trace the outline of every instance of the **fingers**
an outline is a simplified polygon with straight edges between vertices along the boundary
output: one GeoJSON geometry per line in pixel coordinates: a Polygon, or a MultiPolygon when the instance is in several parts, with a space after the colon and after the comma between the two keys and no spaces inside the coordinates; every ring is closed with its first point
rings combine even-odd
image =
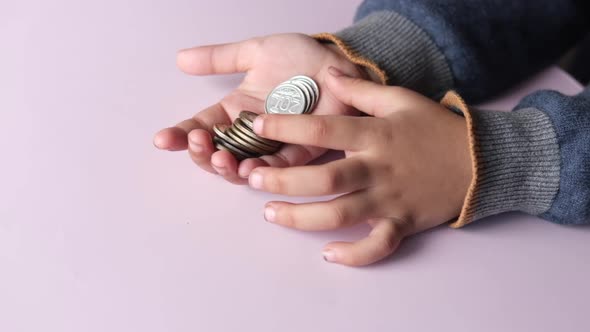
{"type": "MultiPolygon", "coordinates": [[[[185,150],[188,146],[188,135],[191,131],[200,129],[211,132],[213,125],[219,123],[230,123],[230,120],[221,104],[218,103],[200,112],[193,117],[185,120],[172,127],[163,129],[156,134],[154,138],[154,144],[158,149],[173,151],[185,150]]],[[[202,141],[199,139],[193,142],[196,146],[201,145],[205,148],[207,143],[211,145],[210,139],[207,141],[202,141]]]]}
{"type": "Polygon", "coordinates": [[[247,71],[250,67],[253,52],[254,40],[225,44],[203,46],[182,50],[177,55],[177,64],[180,69],[187,74],[196,75],[228,74],[247,71]]]}
{"type": "Polygon", "coordinates": [[[189,143],[188,148],[189,155],[195,164],[207,171],[213,173],[218,173],[211,167],[211,157],[215,150],[212,143],[212,139],[210,134],[208,131],[200,129],[192,130],[188,136],[189,143]]]}
{"type": "Polygon", "coordinates": [[[326,83],[330,93],[344,104],[351,106],[368,114],[375,116],[382,116],[383,110],[395,102],[396,95],[392,87],[382,85],[369,81],[358,78],[354,78],[347,76],[342,72],[334,67],[330,67],[328,71],[330,75],[327,76],[326,83]]]}
{"type": "Polygon", "coordinates": [[[286,144],[278,152],[272,155],[268,155],[257,158],[246,159],[240,163],[238,173],[241,178],[247,179],[252,171],[253,170],[258,167],[284,167],[305,165],[325,153],[326,149],[317,147],[286,144]]]}
{"type": "Polygon", "coordinates": [[[256,189],[278,194],[296,196],[318,196],[345,193],[364,189],[369,186],[371,181],[369,167],[361,159],[355,158],[346,158],[321,165],[280,168],[263,167],[255,169],[250,175],[249,180],[250,186],[256,189]]]}
{"type": "Polygon", "coordinates": [[[182,129],[178,127],[169,127],[171,128],[166,128],[158,132],[154,137],[153,144],[159,149],[171,151],[177,151],[186,150],[188,146],[187,133],[182,129]]]}
{"type": "Polygon", "coordinates": [[[334,242],[327,245],[324,249],[322,253],[326,261],[352,266],[362,266],[371,264],[387,257],[393,253],[399,245],[404,235],[395,222],[389,219],[378,219],[372,223],[373,229],[368,237],[352,243],[344,242],[334,242]]]}
{"type": "Polygon", "coordinates": [[[390,113],[409,107],[416,109],[427,107],[431,107],[434,102],[426,98],[415,92],[401,87],[380,85],[376,83],[362,79],[349,77],[334,67],[330,67],[329,74],[326,79],[326,84],[330,93],[337,99],[346,105],[351,106],[367,114],[378,117],[383,117],[390,113]]]}
{"type": "Polygon", "coordinates": [[[247,183],[247,180],[239,177],[237,172],[238,166],[238,162],[234,156],[228,151],[220,150],[221,151],[214,152],[211,157],[211,165],[216,173],[224,177],[224,179],[233,184],[243,185],[247,183]]]}
{"type": "Polygon", "coordinates": [[[221,104],[218,103],[200,112],[193,117],[185,120],[173,127],[163,129],[154,136],[154,145],[159,149],[171,151],[178,151],[187,149],[192,160],[200,167],[209,172],[216,173],[211,165],[211,156],[215,150],[212,141],[212,137],[210,133],[213,126],[218,123],[229,123],[230,119],[221,104]]]}
{"type": "Polygon", "coordinates": [[[341,196],[329,201],[299,204],[295,204],[284,202],[268,202],[265,208],[265,218],[268,222],[272,222],[280,225],[301,230],[311,231],[328,230],[349,226],[371,217],[375,212],[373,203],[375,200],[368,191],[359,191],[341,196]]]}
{"type": "Polygon", "coordinates": [[[287,143],[316,146],[330,149],[351,151],[360,150],[366,147],[373,131],[374,131],[375,119],[366,117],[365,118],[349,116],[319,115],[277,115],[265,114],[257,117],[254,122],[254,129],[255,133],[263,137],[287,143]]]}

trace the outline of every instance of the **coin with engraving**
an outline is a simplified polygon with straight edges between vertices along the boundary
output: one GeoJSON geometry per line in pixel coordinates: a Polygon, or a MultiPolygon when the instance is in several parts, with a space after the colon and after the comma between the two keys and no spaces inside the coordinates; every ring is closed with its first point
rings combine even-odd
{"type": "MultiPolygon", "coordinates": [[[[272,154],[277,152],[282,146],[281,142],[276,141],[261,137],[254,133],[253,126],[255,120],[260,114],[243,110],[233,122],[231,126],[224,124],[218,124],[213,127],[214,135],[213,141],[217,149],[229,151],[236,159],[241,160],[272,154]]],[[[319,88],[316,82],[310,77],[299,75],[292,78],[278,85],[266,98],[264,107],[266,113],[275,114],[305,114],[312,113],[319,99],[319,88]]]]}
{"type": "Polygon", "coordinates": [[[315,81],[311,78],[307,76],[303,75],[299,75],[291,78],[291,80],[301,80],[306,82],[310,84],[312,87],[314,91],[315,95],[319,97],[320,93],[320,91],[319,87],[315,81]]]}
{"type": "Polygon", "coordinates": [[[295,81],[306,86],[311,93],[310,93],[312,97],[311,103],[311,107],[309,109],[307,113],[311,113],[317,104],[319,97],[316,93],[316,91],[314,88],[314,84],[310,83],[310,80],[299,79],[295,81]]]}
{"type": "Polygon", "coordinates": [[[302,114],[306,114],[310,112],[314,105],[313,101],[315,100],[312,89],[303,81],[301,80],[291,80],[290,83],[299,87],[304,94],[305,97],[304,102],[305,104],[304,109],[302,114]]]}
{"type": "Polygon", "coordinates": [[[290,83],[282,83],[271,92],[268,96],[265,103],[265,112],[271,114],[303,114],[306,106],[306,97],[300,87],[290,83]]]}

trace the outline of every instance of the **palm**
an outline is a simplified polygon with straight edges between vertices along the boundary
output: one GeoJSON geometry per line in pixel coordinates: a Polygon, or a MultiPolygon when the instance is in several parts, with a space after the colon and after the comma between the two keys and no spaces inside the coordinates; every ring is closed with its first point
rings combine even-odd
{"type": "MultiPolygon", "coordinates": [[[[243,98],[253,98],[260,102],[260,107],[251,111],[262,112],[264,108],[262,104],[269,92],[277,85],[290,77],[303,74],[314,78],[322,88],[326,69],[331,66],[336,66],[354,74],[359,74],[355,65],[326,46],[320,44],[309,36],[294,34],[271,36],[259,41],[259,45],[252,47],[254,55],[251,67],[240,86],[231,94],[224,98],[223,103],[228,106],[226,111],[231,119],[235,118],[239,112],[233,105],[239,106],[243,98]]],[[[316,114],[349,114],[354,110],[328,95],[323,95],[319,102],[316,114]]]]}
{"type": "MultiPolygon", "coordinates": [[[[236,160],[228,153],[224,151],[215,152],[211,144],[210,132],[213,125],[217,123],[228,123],[237,117],[240,111],[245,110],[262,113],[266,96],[274,87],[290,77],[297,75],[306,75],[314,78],[322,91],[328,91],[324,87],[325,77],[330,66],[336,67],[352,76],[361,76],[361,71],[345,57],[337,52],[332,46],[322,45],[309,36],[298,34],[284,34],[255,39],[235,44],[199,47],[188,51],[186,55],[180,55],[178,62],[180,68],[187,73],[199,75],[229,73],[245,71],[246,75],[238,88],[230,93],[217,104],[199,113],[175,127],[162,130],[156,137],[156,146],[173,151],[188,149],[193,160],[204,169],[221,174],[228,180],[235,183],[246,183],[238,175],[238,166],[242,178],[254,168],[260,166],[275,166],[284,167],[304,164],[321,155],[326,150],[312,147],[285,146],[276,155],[247,160],[238,165],[236,160]],[[191,145],[186,142],[197,142],[203,149],[191,149],[191,145]],[[187,140],[187,135],[194,139],[187,140]]],[[[320,99],[314,114],[351,114],[355,111],[334,98],[328,93],[320,93],[320,99]]]]}

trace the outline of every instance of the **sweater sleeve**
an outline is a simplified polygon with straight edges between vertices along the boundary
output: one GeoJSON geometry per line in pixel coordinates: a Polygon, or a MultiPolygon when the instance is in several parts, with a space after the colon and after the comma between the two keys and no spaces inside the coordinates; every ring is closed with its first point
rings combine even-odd
{"type": "Polygon", "coordinates": [[[450,226],[458,227],[487,216],[509,211],[522,211],[559,224],[590,224],[590,86],[585,91],[575,96],[566,96],[554,91],[540,91],[528,96],[511,112],[482,111],[468,108],[460,98],[452,93],[446,96],[441,102],[446,106],[462,112],[466,117],[470,134],[474,175],[460,218],[450,226]]]}
{"type": "Polygon", "coordinates": [[[469,102],[475,102],[492,96],[556,61],[566,51],[583,38],[590,25],[589,14],[583,10],[587,6],[587,1],[571,0],[556,1],[542,0],[447,1],[437,0],[365,0],[359,8],[353,25],[334,34],[320,34],[315,36],[320,40],[336,43],[355,62],[373,70],[388,84],[405,86],[436,99],[450,89],[456,90],[469,102]]]}

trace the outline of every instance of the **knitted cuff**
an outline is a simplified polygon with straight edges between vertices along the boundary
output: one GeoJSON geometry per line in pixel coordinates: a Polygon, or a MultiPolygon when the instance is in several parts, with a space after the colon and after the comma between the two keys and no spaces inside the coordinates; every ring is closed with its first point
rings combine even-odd
{"type": "Polygon", "coordinates": [[[439,97],[453,86],[453,77],[445,57],[426,33],[419,27],[404,17],[392,11],[379,11],[367,16],[353,25],[335,34],[319,34],[314,36],[317,40],[333,42],[348,56],[350,60],[371,70],[387,84],[404,86],[431,97],[439,97]]]}
{"type": "Polygon", "coordinates": [[[524,109],[512,112],[499,112],[470,110],[461,98],[453,92],[447,94],[441,103],[445,106],[462,112],[467,120],[472,160],[473,178],[460,215],[457,221],[451,223],[451,227],[457,228],[484,217],[508,211],[520,211],[535,215],[542,214],[550,208],[559,188],[560,172],[560,154],[556,134],[550,119],[545,113],[533,108],[524,109]]]}

